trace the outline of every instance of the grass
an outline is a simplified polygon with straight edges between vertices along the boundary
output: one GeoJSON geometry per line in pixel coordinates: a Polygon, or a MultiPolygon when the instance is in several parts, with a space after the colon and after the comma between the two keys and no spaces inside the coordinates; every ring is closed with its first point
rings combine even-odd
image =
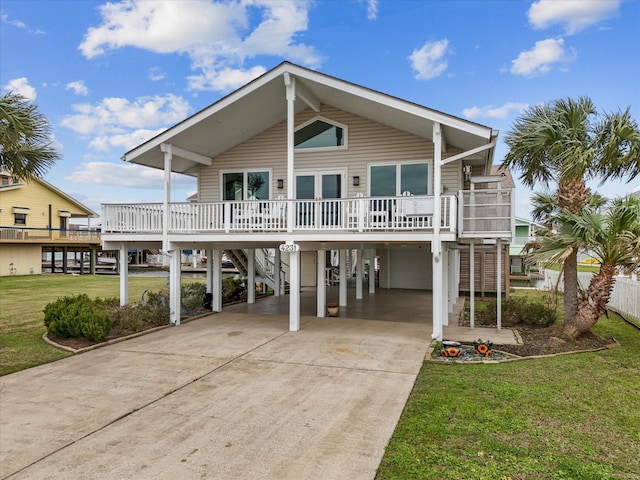
{"type": "Polygon", "coordinates": [[[615,337],[623,346],[610,350],[495,365],[454,365],[424,364],[378,471],[377,479],[518,479],[567,479],[575,480],[640,479],[640,332],[622,321],[612,314],[610,319],[603,318],[594,329],[604,337],[615,337]]]}
{"type": "MultiPolygon", "coordinates": [[[[85,293],[91,297],[119,297],[119,278],[115,276],[85,275],[39,275],[28,276],[0,277],[0,375],[3,375],[63,358],[70,354],[53,347],[42,340],[42,336],[45,331],[43,309],[48,303],[64,296],[85,293]]],[[[129,277],[129,302],[138,302],[143,290],[158,291],[166,285],[166,279],[159,277],[129,277]]]]}

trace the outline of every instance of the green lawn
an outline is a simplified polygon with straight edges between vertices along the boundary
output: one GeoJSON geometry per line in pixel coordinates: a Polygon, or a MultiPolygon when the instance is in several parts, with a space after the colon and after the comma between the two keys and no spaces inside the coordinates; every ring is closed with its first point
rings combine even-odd
{"type": "Polygon", "coordinates": [[[615,337],[623,346],[610,350],[495,365],[456,365],[424,364],[380,467],[376,479],[385,479],[569,479],[573,480],[640,479],[640,332],[613,315],[600,321],[594,330],[606,337],[615,337]]]}
{"type": "MultiPolygon", "coordinates": [[[[53,347],[42,340],[42,336],[45,331],[43,309],[46,304],[62,296],[85,293],[91,297],[119,297],[119,280],[118,276],[84,275],[56,275],[0,277],[0,376],[9,373],[62,358],[69,354],[53,347]]],[[[160,277],[129,277],[129,302],[138,302],[145,288],[156,292],[165,286],[166,280],[160,277]]]]}

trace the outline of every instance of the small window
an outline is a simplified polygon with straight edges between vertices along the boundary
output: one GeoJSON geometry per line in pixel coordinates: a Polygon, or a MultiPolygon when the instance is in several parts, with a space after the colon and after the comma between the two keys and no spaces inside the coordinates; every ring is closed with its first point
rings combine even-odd
{"type": "Polygon", "coordinates": [[[22,213],[14,213],[14,224],[17,225],[26,225],[26,214],[22,213]]]}
{"type": "Polygon", "coordinates": [[[9,177],[3,176],[0,179],[1,184],[4,185],[9,185],[9,177]]]}
{"type": "Polygon", "coordinates": [[[323,120],[315,120],[310,123],[304,125],[295,131],[294,136],[294,148],[299,149],[328,148],[345,147],[345,128],[328,122],[323,120]]]}

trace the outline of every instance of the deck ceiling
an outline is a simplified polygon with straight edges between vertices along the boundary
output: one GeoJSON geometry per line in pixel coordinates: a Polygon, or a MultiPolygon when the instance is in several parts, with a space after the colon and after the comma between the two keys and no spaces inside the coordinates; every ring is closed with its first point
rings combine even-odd
{"type": "MultiPolygon", "coordinates": [[[[213,159],[220,154],[281,122],[286,121],[287,107],[284,74],[289,74],[321,103],[432,141],[433,122],[440,122],[447,145],[466,151],[489,143],[495,132],[490,128],[430,109],[285,62],[257,79],[125,154],[123,160],[160,169],[164,168],[163,154],[160,150],[161,143],[170,143],[181,148],[213,159]]],[[[174,172],[196,175],[197,165],[194,161],[174,155],[172,166],[174,172]]],[[[300,112],[310,107],[298,97],[295,103],[296,112],[300,112]]],[[[486,161],[492,149],[475,156],[475,160],[486,161]]]]}

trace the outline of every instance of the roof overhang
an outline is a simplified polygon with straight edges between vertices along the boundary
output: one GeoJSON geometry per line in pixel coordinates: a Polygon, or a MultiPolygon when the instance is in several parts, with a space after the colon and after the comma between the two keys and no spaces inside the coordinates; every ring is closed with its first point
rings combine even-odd
{"type": "Polygon", "coordinates": [[[124,154],[123,160],[159,169],[164,169],[163,144],[173,146],[172,172],[196,176],[198,164],[206,163],[203,159],[213,160],[220,154],[277,124],[286,120],[287,108],[285,82],[294,79],[296,90],[295,111],[300,112],[310,107],[317,112],[321,103],[432,141],[433,124],[439,122],[447,146],[451,146],[464,152],[476,149],[478,153],[465,157],[464,161],[486,164],[492,162],[493,148],[479,148],[496,141],[497,132],[488,127],[425,107],[289,63],[285,62],[215,103],[124,154]]]}

